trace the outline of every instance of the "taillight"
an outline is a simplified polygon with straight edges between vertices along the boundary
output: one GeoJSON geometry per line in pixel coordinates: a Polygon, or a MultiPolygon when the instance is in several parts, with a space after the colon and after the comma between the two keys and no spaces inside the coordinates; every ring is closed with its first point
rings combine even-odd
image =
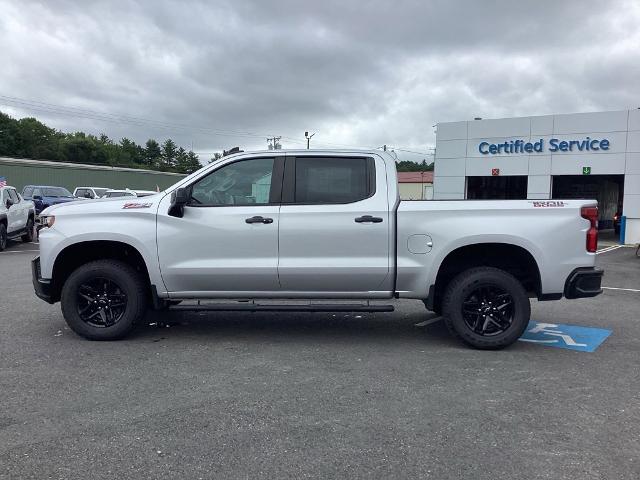
{"type": "Polygon", "coordinates": [[[590,221],[590,227],[587,232],[586,239],[586,250],[591,253],[595,253],[597,249],[598,227],[598,206],[586,206],[581,208],[581,217],[586,219],[590,221]]]}

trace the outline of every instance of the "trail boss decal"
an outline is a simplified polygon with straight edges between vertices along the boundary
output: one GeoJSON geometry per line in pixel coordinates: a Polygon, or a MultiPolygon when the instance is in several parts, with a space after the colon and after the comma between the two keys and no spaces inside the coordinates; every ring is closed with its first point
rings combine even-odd
{"type": "Polygon", "coordinates": [[[533,207],[564,207],[568,204],[562,201],[533,201],[533,207]]]}
{"type": "Polygon", "coordinates": [[[129,203],[125,203],[122,209],[133,209],[150,208],[152,205],[152,203],[138,203],[133,202],[129,203]]]}

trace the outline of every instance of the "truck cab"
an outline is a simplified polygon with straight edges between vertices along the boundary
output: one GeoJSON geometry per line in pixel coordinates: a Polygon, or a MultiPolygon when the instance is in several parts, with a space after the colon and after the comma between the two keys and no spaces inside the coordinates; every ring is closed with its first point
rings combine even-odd
{"type": "Polygon", "coordinates": [[[397,194],[395,182],[388,188],[385,161],[364,155],[276,155],[269,153],[239,158],[186,184],[188,199],[180,209],[171,208],[172,196],[167,196],[161,201],[158,216],[158,254],[161,259],[164,283],[172,297],[205,298],[213,296],[220,297],[283,298],[302,295],[309,298],[390,298],[393,290],[392,259],[392,234],[394,222],[390,212],[397,194]]]}

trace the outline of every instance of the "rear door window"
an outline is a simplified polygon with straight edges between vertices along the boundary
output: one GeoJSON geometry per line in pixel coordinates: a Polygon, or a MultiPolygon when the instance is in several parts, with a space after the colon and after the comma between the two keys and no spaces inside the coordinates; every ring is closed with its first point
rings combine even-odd
{"type": "Polygon", "coordinates": [[[373,159],[367,158],[333,157],[296,157],[295,162],[295,180],[294,203],[307,204],[323,204],[350,203],[362,200],[373,195],[375,188],[375,174],[373,159]]]}

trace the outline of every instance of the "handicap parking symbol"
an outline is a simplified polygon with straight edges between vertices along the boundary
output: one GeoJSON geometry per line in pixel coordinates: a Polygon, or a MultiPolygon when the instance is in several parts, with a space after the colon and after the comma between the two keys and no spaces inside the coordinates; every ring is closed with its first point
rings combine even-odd
{"type": "Polygon", "coordinates": [[[563,324],[555,324],[530,321],[524,334],[518,339],[521,341],[540,344],[554,347],[589,352],[595,351],[611,333],[611,330],[604,329],[563,324]]]}

